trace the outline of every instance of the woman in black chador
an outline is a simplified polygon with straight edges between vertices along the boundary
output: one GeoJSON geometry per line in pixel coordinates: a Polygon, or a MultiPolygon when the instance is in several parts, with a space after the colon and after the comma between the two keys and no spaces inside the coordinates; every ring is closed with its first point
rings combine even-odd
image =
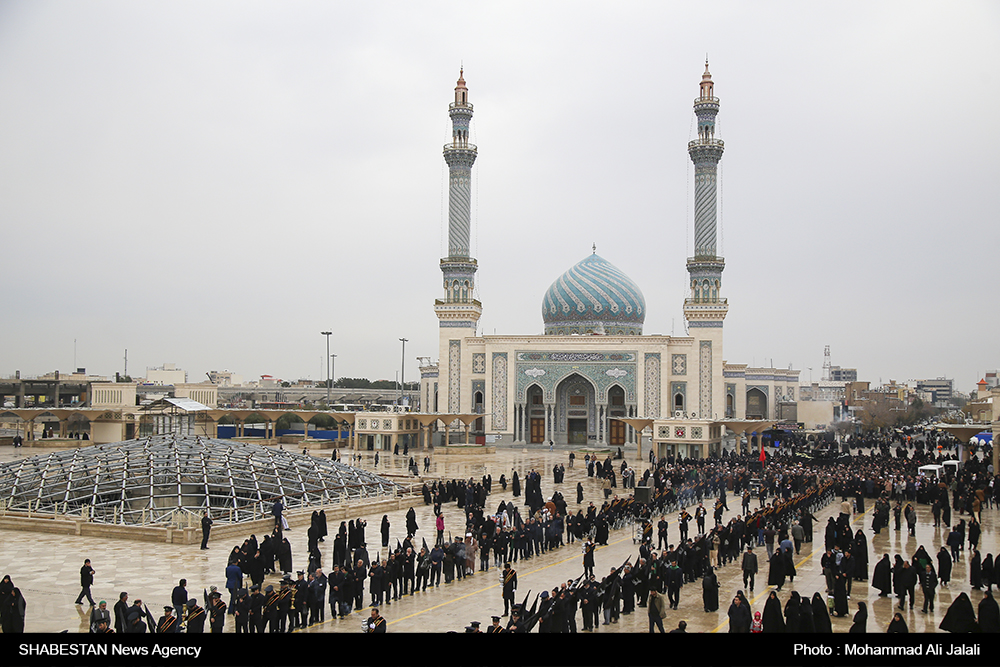
{"type": "Polygon", "coordinates": [[[832,623],[826,602],[819,592],[813,594],[811,605],[812,609],[815,632],[820,633],[832,633],[832,623]]]}
{"type": "Polygon", "coordinates": [[[880,597],[886,597],[890,594],[892,587],[892,571],[888,553],[883,555],[882,559],[875,565],[872,578],[872,588],[878,589],[880,597]]]}
{"type": "Polygon", "coordinates": [[[720,586],[718,579],[713,567],[709,565],[706,568],[706,572],[703,578],[703,603],[705,612],[713,612],[718,610],[719,606],[719,597],[718,593],[720,586]]]}
{"type": "Polygon", "coordinates": [[[785,631],[788,633],[797,633],[801,632],[801,599],[798,591],[792,591],[789,600],[786,602],[784,611],[785,617],[785,631]]]}
{"type": "Polygon", "coordinates": [[[949,607],[939,626],[939,628],[948,632],[957,633],[979,632],[980,628],[976,620],[975,611],[967,594],[963,591],[952,603],[949,607]]]}
{"type": "Polygon", "coordinates": [[[851,633],[867,633],[867,628],[868,612],[866,603],[862,601],[857,602],[858,610],[853,619],[853,623],[849,631],[851,633]]]}
{"type": "Polygon", "coordinates": [[[762,631],[769,633],[781,633],[785,632],[785,621],[782,612],[781,604],[776,592],[772,590],[767,597],[762,614],[762,631]]]}
{"type": "Polygon", "coordinates": [[[418,526],[416,520],[415,510],[411,507],[407,512],[406,517],[406,528],[408,535],[415,535],[418,529],[418,526]]]}
{"type": "Polygon", "coordinates": [[[990,592],[986,592],[979,604],[978,609],[978,621],[981,632],[988,633],[1000,633],[1000,607],[990,592]]]}
{"type": "Polygon", "coordinates": [[[847,575],[843,573],[838,573],[834,580],[834,614],[839,617],[846,616],[849,612],[847,590],[847,575]]]}

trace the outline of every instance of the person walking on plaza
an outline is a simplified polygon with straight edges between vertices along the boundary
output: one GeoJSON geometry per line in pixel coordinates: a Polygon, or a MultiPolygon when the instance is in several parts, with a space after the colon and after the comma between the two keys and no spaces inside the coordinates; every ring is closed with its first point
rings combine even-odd
{"type": "Polygon", "coordinates": [[[86,558],[80,572],[81,591],[74,604],[82,604],[82,599],[86,596],[92,608],[96,604],[91,594],[90,589],[93,583],[93,577],[96,572],[91,566],[91,560],[86,558]]]}
{"type": "Polygon", "coordinates": [[[208,510],[206,510],[201,521],[202,533],[202,538],[201,549],[205,550],[209,548],[207,546],[212,525],[213,525],[213,521],[208,510]]]}
{"type": "Polygon", "coordinates": [[[188,593],[186,589],[186,579],[180,579],[178,585],[174,587],[171,596],[171,601],[176,612],[176,617],[180,622],[184,618],[183,613],[189,599],[188,593]]]}
{"type": "Polygon", "coordinates": [[[754,554],[752,546],[748,546],[746,552],[743,557],[741,567],[743,575],[743,585],[748,588],[751,593],[754,591],[754,580],[758,570],[758,562],[756,554],[754,554]]]}
{"type": "Polygon", "coordinates": [[[511,567],[511,563],[507,562],[504,567],[501,578],[502,584],[502,596],[504,603],[504,611],[503,616],[508,616],[510,609],[514,606],[517,584],[517,575],[515,570],[511,567]]]}
{"type": "Polygon", "coordinates": [[[925,567],[925,571],[921,582],[921,586],[924,598],[923,606],[921,612],[925,614],[928,613],[928,606],[931,613],[934,613],[934,600],[936,589],[938,585],[938,578],[933,570],[932,565],[928,563],[925,567]]]}
{"type": "Polygon", "coordinates": [[[658,627],[661,634],[665,632],[663,624],[663,619],[666,615],[666,600],[653,588],[649,594],[647,605],[647,611],[649,622],[649,633],[654,633],[654,629],[658,627]]]}

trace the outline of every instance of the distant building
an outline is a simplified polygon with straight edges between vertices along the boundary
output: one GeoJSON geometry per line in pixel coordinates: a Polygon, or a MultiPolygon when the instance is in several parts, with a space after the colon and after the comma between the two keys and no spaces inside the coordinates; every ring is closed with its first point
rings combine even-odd
{"type": "Polygon", "coordinates": [[[929,392],[933,397],[932,403],[936,405],[949,403],[954,396],[953,380],[941,377],[936,379],[922,380],[918,380],[916,388],[918,392],[929,392]]]}
{"type": "Polygon", "coordinates": [[[857,369],[855,368],[842,368],[838,366],[832,366],[830,369],[830,381],[839,383],[856,382],[858,378],[857,369]]]}
{"type": "Polygon", "coordinates": [[[221,371],[212,370],[208,372],[209,379],[215,384],[222,387],[242,386],[244,382],[243,376],[238,374],[233,373],[227,370],[221,371]]]}
{"type": "Polygon", "coordinates": [[[146,383],[157,385],[172,385],[187,383],[187,372],[177,368],[175,364],[171,363],[166,363],[162,366],[157,368],[146,368],[146,383]]]}

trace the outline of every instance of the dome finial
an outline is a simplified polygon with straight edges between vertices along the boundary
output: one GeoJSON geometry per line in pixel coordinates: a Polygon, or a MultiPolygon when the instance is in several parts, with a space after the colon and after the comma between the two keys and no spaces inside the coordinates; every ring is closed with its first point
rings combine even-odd
{"type": "Polygon", "coordinates": [[[592,250],[592,254],[596,254],[596,241],[593,245],[592,250]]]}

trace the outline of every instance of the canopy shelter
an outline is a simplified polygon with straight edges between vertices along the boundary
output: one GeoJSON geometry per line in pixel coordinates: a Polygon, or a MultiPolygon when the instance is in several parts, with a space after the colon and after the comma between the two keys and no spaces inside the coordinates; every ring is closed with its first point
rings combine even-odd
{"type": "Polygon", "coordinates": [[[237,523],[267,516],[275,500],[281,498],[284,506],[289,509],[395,494],[399,486],[372,473],[330,460],[252,444],[173,433],[49,453],[0,465],[0,498],[10,511],[66,513],[79,512],[95,522],[144,525],[175,521],[178,515],[198,515],[209,509],[216,521],[237,523]]]}
{"type": "Polygon", "coordinates": [[[140,435],[159,435],[169,433],[176,433],[184,435],[216,435],[208,432],[210,419],[210,408],[200,402],[187,398],[164,397],[156,400],[140,408],[140,435]]]}
{"type": "Polygon", "coordinates": [[[476,413],[409,413],[411,417],[415,417],[425,429],[424,445],[425,449],[430,441],[430,428],[435,422],[440,421],[444,427],[444,444],[446,447],[449,443],[451,426],[457,421],[464,425],[466,435],[464,444],[471,445],[470,439],[471,425],[484,415],[476,413]]]}
{"type": "MultiPolygon", "coordinates": [[[[939,423],[933,425],[932,428],[945,431],[954,436],[959,442],[959,458],[963,463],[968,460],[970,452],[968,445],[973,437],[979,436],[984,430],[987,431],[991,428],[989,424],[949,424],[939,423]]],[[[998,458],[1000,458],[1000,449],[993,447],[992,458],[992,463],[995,470],[1000,469],[998,458]]]]}
{"type": "Polygon", "coordinates": [[[729,429],[736,435],[738,444],[742,435],[748,434],[748,445],[750,436],[763,434],[764,431],[770,428],[781,420],[726,420],[719,423],[729,429]]]}

